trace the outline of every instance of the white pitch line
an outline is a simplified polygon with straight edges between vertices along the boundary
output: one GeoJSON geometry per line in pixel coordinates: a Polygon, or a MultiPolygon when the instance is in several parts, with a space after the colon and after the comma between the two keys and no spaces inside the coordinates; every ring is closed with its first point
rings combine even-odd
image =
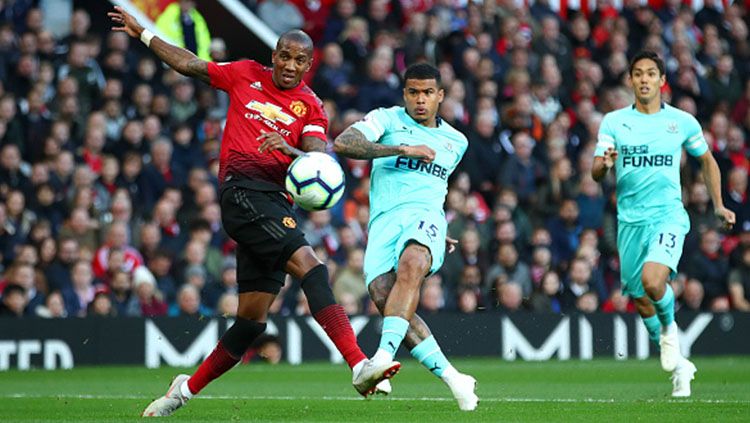
{"type": "MultiPolygon", "coordinates": [[[[500,403],[504,402],[515,403],[602,403],[606,404],[625,403],[693,403],[716,404],[750,404],[750,400],[712,399],[680,399],[676,400],[670,399],[621,400],[602,398],[544,398],[494,397],[492,398],[480,398],[480,403],[493,402],[500,403]]],[[[146,400],[153,399],[155,396],[143,395],[112,395],[90,394],[70,394],[48,395],[14,393],[16,394],[0,394],[0,398],[13,399],[90,399],[97,400],[120,399],[146,400]]],[[[363,398],[343,396],[323,396],[319,397],[303,396],[245,396],[223,395],[203,395],[195,398],[207,400],[296,400],[319,401],[363,401],[363,398]]],[[[378,397],[388,401],[427,402],[454,402],[453,398],[429,397],[392,397],[386,398],[378,397]]]]}

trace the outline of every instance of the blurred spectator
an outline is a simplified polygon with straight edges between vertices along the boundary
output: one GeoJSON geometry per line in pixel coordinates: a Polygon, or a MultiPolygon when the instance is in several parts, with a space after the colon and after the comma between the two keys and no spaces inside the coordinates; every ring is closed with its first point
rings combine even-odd
{"type": "Polygon", "coordinates": [[[217,308],[216,315],[226,318],[236,317],[238,306],[239,300],[237,294],[225,293],[219,299],[217,308]]]}
{"type": "Polygon", "coordinates": [[[733,308],[745,312],[750,311],[750,249],[745,248],[741,252],[741,256],[742,260],[738,267],[731,270],[728,279],[728,285],[730,297],[733,308]]]}
{"type": "Polygon", "coordinates": [[[365,282],[363,271],[364,261],[364,250],[360,249],[354,249],[349,252],[347,259],[346,266],[339,270],[333,285],[333,293],[338,303],[345,294],[351,295],[356,303],[363,303],[367,296],[367,288],[365,282]]]}
{"type": "Polygon", "coordinates": [[[0,317],[13,317],[20,318],[24,315],[24,311],[27,306],[27,296],[24,288],[18,285],[13,284],[6,286],[0,299],[0,317]]]}
{"type": "Polygon", "coordinates": [[[526,263],[519,261],[519,256],[518,252],[513,244],[502,244],[498,250],[497,257],[497,263],[490,268],[486,274],[486,281],[485,286],[492,288],[496,284],[492,283],[500,278],[508,283],[516,283],[521,287],[522,295],[525,299],[530,296],[533,288],[531,278],[530,270],[526,263]]]}
{"type": "MultiPolygon", "coordinates": [[[[441,272],[444,277],[450,281],[456,281],[460,276],[463,269],[468,265],[476,265],[481,273],[485,274],[489,266],[489,259],[485,250],[481,248],[481,242],[479,233],[475,230],[471,229],[466,229],[459,240],[457,251],[446,256],[441,272]]],[[[455,287],[455,282],[447,284],[452,287],[455,287]]]]}
{"type": "Polygon", "coordinates": [[[518,195],[519,203],[524,207],[528,207],[535,204],[534,197],[537,191],[537,185],[545,176],[544,170],[536,158],[532,156],[532,151],[534,147],[534,141],[527,133],[519,132],[512,137],[513,153],[506,161],[499,176],[499,182],[502,187],[511,189],[518,195]]]}
{"type": "Polygon", "coordinates": [[[87,316],[104,317],[116,317],[117,315],[110,298],[106,293],[102,291],[98,291],[95,295],[92,301],[89,305],[87,313],[87,316]]]}
{"type": "MultiPolygon", "coordinates": [[[[135,296],[140,307],[140,315],[146,317],[165,316],[168,312],[168,304],[164,302],[161,294],[156,288],[155,279],[153,275],[145,266],[139,266],[133,272],[133,283],[135,296]]],[[[191,310],[186,301],[184,310],[191,310]]]]}
{"type": "Polygon", "coordinates": [[[137,317],[141,316],[141,312],[138,300],[133,293],[133,284],[131,274],[120,270],[114,272],[109,285],[109,288],[112,307],[116,315],[121,316],[137,317]]]}
{"type": "Polygon", "coordinates": [[[263,334],[255,339],[255,340],[243,357],[243,363],[245,363],[259,359],[267,362],[270,364],[278,364],[281,360],[283,356],[283,348],[279,339],[279,338],[273,335],[263,334]]]}
{"type": "Polygon", "coordinates": [[[90,262],[79,260],[73,264],[71,271],[71,279],[72,283],[71,287],[62,289],[62,295],[64,299],[66,310],[69,316],[86,317],[86,313],[89,305],[92,301],[96,292],[94,284],[94,277],[90,262]]]}
{"type": "MultiPolygon", "coordinates": [[[[419,306],[419,312],[425,314],[429,314],[437,312],[443,309],[445,305],[444,294],[441,284],[441,280],[433,276],[429,278],[423,283],[419,306]]],[[[467,291],[475,298],[474,302],[476,302],[476,295],[473,291],[469,290],[467,291]]]]}
{"type": "Polygon", "coordinates": [[[576,299],[576,310],[585,313],[592,313],[597,311],[599,302],[596,294],[592,292],[586,292],[576,299]]]}
{"type": "Polygon", "coordinates": [[[562,299],[564,309],[570,310],[576,307],[578,299],[584,294],[592,290],[592,270],[589,262],[581,258],[574,258],[571,263],[569,272],[565,282],[565,288],[562,299]]]}
{"type": "Polygon", "coordinates": [[[529,303],[532,311],[539,312],[543,312],[562,313],[562,302],[561,300],[562,286],[560,279],[557,273],[553,271],[549,271],[542,277],[539,289],[532,294],[529,303]]]}
{"type": "Polygon", "coordinates": [[[503,283],[498,285],[496,301],[500,309],[506,312],[514,312],[521,309],[523,299],[521,287],[518,283],[503,283]]]}
{"type": "Polygon", "coordinates": [[[717,231],[710,229],[704,232],[701,236],[699,250],[690,257],[685,264],[685,272],[689,278],[698,280],[702,285],[704,293],[703,303],[702,307],[707,308],[717,297],[726,297],[728,293],[727,279],[729,274],[729,262],[721,250],[721,245],[720,236],[717,231]]]}
{"type": "Polygon", "coordinates": [[[393,65],[392,51],[389,49],[380,49],[375,52],[368,61],[367,73],[365,80],[361,82],[354,108],[359,111],[363,112],[367,112],[380,107],[390,107],[401,103],[402,94],[399,88],[399,78],[390,71],[393,65]]]}
{"type": "MultiPolygon", "coordinates": [[[[338,38],[339,43],[342,49],[345,61],[349,62],[354,66],[355,74],[360,75],[365,75],[367,70],[366,65],[368,53],[368,47],[370,40],[367,21],[359,17],[353,17],[346,20],[345,25],[338,38]]],[[[340,0],[340,6],[343,2],[344,5],[339,7],[349,8],[345,4],[351,0],[340,0]]],[[[358,110],[365,112],[371,109],[364,110],[358,107],[358,110]]],[[[383,74],[382,70],[375,73],[383,74]]],[[[386,106],[391,106],[391,103],[386,106]]]]}
{"type": "Polygon", "coordinates": [[[628,296],[622,294],[621,290],[617,289],[614,289],[611,294],[609,298],[602,304],[602,311],[606,313],[635,313],[636,311],[635,305],[631,302],[628,296]]]}
{"type": "Polygon", "coordinates": [[[170,41],[176,45],[187,49],[194,53],[203,60],[211,60],[209,53],[209,48],[211,41],[210,33],[206,21],[196,8],[194,0],[179,0],[168,5],[158,17],[155,23],[160,32],[166,36],[170,41]]]}
{"type": "Polygon", "coordinates": [[[293,4],[286,0],[263,0],[257,8],[258,17],[266,23],[272,31],[279,35],[292,29],[301,29],[304,22],[303,17],[298,8],[293,4]]]}
{"type": "Polygon", "coordinates": [[[177,283],[171,271],[173,261],[171,255],[167,252],[159,249],[148,263],[148,268],[156,278],[157,288],[164,296],[165,300],[170,304],[174,302],[176,298],[177,283]]]}
{"type": "Polygon", "coordinates": [[[79,207],[72,210],[69,217],[66,222],[60,230],[59,237],[75,239],[80,247],[86,248],[90,251],[95,251],[99,243],[99,239],[97,231],[98,228],[96,222],[92,221],[88,210],[84,208],[79,207]]]}
{"type": "Polygon", "coordinates": [[[179,290],[177,296],[177,302],[169,308],[169,316],[207,317],[211,315],[210,311],[205,308],[201,303],[200,293],[193,285],[184,285],[179,290]]]}
{"type": "Polygon", "coordinates": [[[541,186],[537,195],[538,205],[535,209],[538,215],[538,220],[544,222],[555,217],[559,209],[563,199],[576,197],[576,185],[573,176],[573,170],[571,162],[567,157],[563,157],[553,163],[547,177],[546,183],[541,186]]]}
{"type": "Polygon", "coordinates": [[[469,147],[464,157],[462,166],[470,176],[472,190],[480,192],[487,202],[493,202],[495,192],[498,169],[502,169],[502,164],[505,154],[499,139],[495,131],[496,121],[488,111],[476,116],[473,130],[467,134],[469,141],[469,147]]]}
{"type": "Polygon", "coordinates": [[[45,304],[37,307],[35,312],[38,317],[47,318],[64,318],[68,316],[65,306],[63,298],[60,291],[52,291],[47,296],[45,300],[45,304]]]}
{"type": "Polygon", "coordinates": [[[579,221],[579,209],[576,201],[569,199],[564,199],[559,210],[558,216],[550,220],[547,226],[551,239],[551,249],[554,263],[564,266],[568,263],[573,256],[578,246],[579,241],[579,237],[583,229],[579,221]]]}
{"type": "Polygon", "coordinates": [[[304,233],[306,238],[311,245],[323,245],[330,256],[339,249],[339,242],[336,231],[331,224],[331,212],[328,210],[311,212],[308,219],[302,227],[304,233]]]}
{"type": "Polygon", "coordinates": [[[118,270],[116,269],[109,269],[108,260],[109,262],[109,253],[111,249],[121,249],[124,255],[123,260],[123,271],[131,272],[137,267],[143,264],[143,259],[137,249],[129,245],[128,237],[128,229],[125,222],[113,222],[108,229],[105,243],[95,253],[93,263],[94,276],[101,278],[105,276],[108,270],[118,270]]]}
{"type": "Polygon", "coordinates": [[[312,85],[316,93],[322,98],[329,98],[334,100],[339,109],[349,106],[350,100],[356,92],[356,87],[351,83],[354,76],[352,64],[343,60],[343,52],[340,45],[333,43],[329,43],[324,46],[322,53],[321,64],[316,71],[312,85]]]}

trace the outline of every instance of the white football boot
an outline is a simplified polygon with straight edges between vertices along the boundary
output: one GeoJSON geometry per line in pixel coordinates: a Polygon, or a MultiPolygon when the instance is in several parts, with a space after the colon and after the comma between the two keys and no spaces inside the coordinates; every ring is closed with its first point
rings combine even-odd
{"type": "Polygon", "coordinates": [[[188,398],[182,395],[180,388],[183,382],[187,381],[190,377],[189,375],[181,374],[174,378],[166,394],[162,397],[158,398],[150,403],[142,413],[143,417],[169,416],[188,401],[188,398]]]}
{"type": "Polygon", "coordinates": [[[362,395],[366,397],[376,392],[377,386],[383,380],[392,378],[400,370],[401,364],[396,361],[389,361],[375,362],[369,359],[364,361],[363,365],[358,367],[356,365],[353,374],[352,383],[356,390],[362,395]]]}
{"type": "Polygon", "coordinates": [[[695,377],[697,370],[696,366],[690,361],[683,358],[673,372],[671,378],[673,386],[672,397],[679,398],[691,397],[691,382],[695,377]]]}

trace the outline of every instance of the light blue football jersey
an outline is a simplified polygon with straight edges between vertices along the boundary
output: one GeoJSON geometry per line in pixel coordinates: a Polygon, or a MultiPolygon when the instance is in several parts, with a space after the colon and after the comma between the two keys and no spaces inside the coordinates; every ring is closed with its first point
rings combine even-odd
{"type": "Polygon", "coordinates": [[[652,114],[641,113],[633,105],[606,114],[601,122],[594,156],[602,156],[607,148],[614,147],[619,154],[615,161],[618,221],[629,224],[647,224],[677,215],[681,219],[687,218],[683,205],[680,177],[680,161],[683,146],[691,156],[699,156],[705,153],[708,149],[700,124],[693,116],[667,104],[663,104],[659,112],[652,114]]]}
{"type": "Polygon", "coordinates": [[[367,114],[364,119],[352,125],[361,132],[368,140],[386,145],[427,145],[437,153],[432,164],[402,156],[392,156],[373,159],[372,163],[370,197],[370,222],[383,213],[401,208],[415,207],[441,211],[447,194],[448,179],[461,160],[468,146],[467,138],[460,132],[442,120],[436,128],[430,128],[419,124],[407,114],[405,107],[396,107],[375,109],[367,114]]]}

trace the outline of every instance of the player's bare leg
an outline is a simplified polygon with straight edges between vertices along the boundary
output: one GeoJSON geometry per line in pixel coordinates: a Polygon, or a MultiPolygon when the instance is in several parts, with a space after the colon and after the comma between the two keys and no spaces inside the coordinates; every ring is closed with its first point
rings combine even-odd
{"type": "Polygon", "coordinates": [[[306,296],[313,316],[336,346],[352,370],[354,387],[361,395],[366,396],[375,392],[377,384],[392,375],[386,372],[381,372],[372,377],[362,378],[362,371],[368,362],[367,358],[358,346],[356,337],[344,309],[335,302],[329,283],[329,276],[327,268],[317,257],[310,246],[300,247],[290,258],[285,270],[301,281],[301,286],[306,296]]]}
{"type": "Polygon", "coordinates": [[[667,283],[671,271],[667,266],[653,262],[646,262],[642,271],[642,280],[643,286],[653,307],[661,326],[659,340],[661,365],[664,370],[672,373],[673,391],[671,396],[680,397],[686,397],[691,395],[690,384],[697,370],[694,364],[683,357],[680,350],[678,328],[674,320],[674,294],[668,282],[667,283]]]}
{"type": "Polygon", "coordinates": [[[234,324],[225,332],[213,351],[203,362],[192,376],[182,374],[177,376],[172,382],[166,394],[150,403],[142,415],[147,417],[156,416],[167,416],[173,413],[195,395],[199,393],[205,386],[235,366],[255,339],[265,331],[268,310],[276,295],[271,293],[254,291],[240,294],[237,317],[234,324]]]}
{"type": "MultiPolygon", "coordinates": [[[[476,381],[472,376],[460,373],[453,367],[443,353],[433,336],[429,327],[416,312],[409,321],[409,327],[403,342],[410,351],[412,356],[416,359],[428,370],[447,384],[457,401],[460,409],[467,411],[474,410],[478,402],[478,398],[475,393],[476,381]]],[[[396,272],[389,272],[375,278],[369,285],[369,292],[371,297],[381,314],[383,314],[386,302],[396,281],[396,272]]]]}
{"type": "Polygon", "coordinates": [[[406,335],[409,325],[409,320],[414,316],[419,298],[419,292],[422,280],[429,271],[432,261],[430,250],[425,246],[411,240],[406,246],[400,257],[395,282],[392,289],[394,295],[389,296],[383,309],[384,320],[379,348],[371,360],[365,365],[359,378],[360,382],[373,378],[383,372],[389,377],[395,375],[401,364],[394,360],[395,353],[406,335]]]}

